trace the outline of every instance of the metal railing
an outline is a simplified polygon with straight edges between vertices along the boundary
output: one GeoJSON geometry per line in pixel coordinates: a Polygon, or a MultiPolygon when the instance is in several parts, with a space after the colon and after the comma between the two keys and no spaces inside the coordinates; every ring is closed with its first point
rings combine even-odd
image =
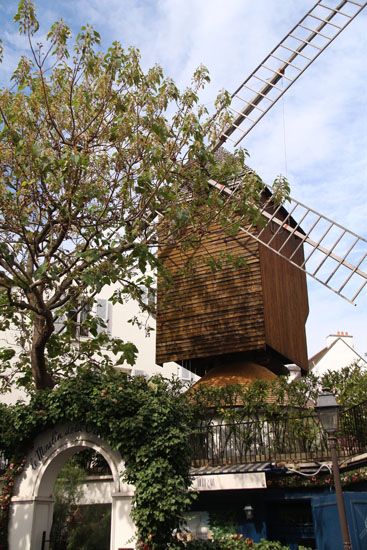
{"type": "MultiPolygon", "coordinates": [[[[191,435],[190,442],[192,453],[192,467],[244,464],[266,462],[293,462],[326,461],[330,460],[330,454],[327,443],[327,438],[321,427],[318,417],[314,414],[295,416],[294,412],[289,414],[285,413],[268,418],[253,418],[231,423],[221,423],[213,421],[208,425],[198,427],[191,435]]],[[[367,452],[367,401],[347,409],[342,410],[340,416],[340,428],[338,434],[339,457],[344,460],[367,452]]],[[[0,476],[4,471],[8,463],[8,458],[0,449],[0,476]]],[[[99,475],[106,472],[101,470],[98,465],[88,462],[87,471],[92,470],[99,475]]]]}
{"type": "Polygon", "coordinates": [[[338,439],[339,447],[346,450],[348,456],[353,456],[367,452],[367,401],[364,402],[344,410],[340,416],[340,431],[338,439]]]}
{"type": "MultiPolygon", "coordinates": [[[[192,467],[227,465],[267,462],[293,462],[326,461],[330,459],[330,454],[327,443],[327,438],[321,427],[318,417],[314,414],[307,416],[294,417],[290,415],[282,415],[268,419],[250,419],[236,423],[213,423],[199,428],[191,435],[192,461],[192,467]]],[[[342,412],[340,416],[340,429],[338,433],[339,454],[340,458],[348,458],[367,451],[367,402],[342,412]]]]}

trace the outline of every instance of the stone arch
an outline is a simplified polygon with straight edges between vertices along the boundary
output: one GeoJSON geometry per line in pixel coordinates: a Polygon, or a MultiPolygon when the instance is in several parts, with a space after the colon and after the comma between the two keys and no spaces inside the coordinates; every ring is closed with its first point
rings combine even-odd
{"type": "Polygon", "coordinates": [[[64,464],[75,454],[87,448],[93,449],[104,457],[110,468],[113,480],[112,484],[111,537],[110,550],[116,550],[129,547],[133,549],[134,526],[130,517],[133,487],[121,482],[121,476],[124,466],[120,453],[112,448],[97,434],[85,426],[69,424],[57,426],[40,434],[34,441],[32,448],[28,454],[24,468],[15,485],[12,499],[9,526],[9,550],[40,550],[42,543],[42,535],[44,531],[48,540],[52,524],[53,510],[53,488],[58,474],[64,464]]]}

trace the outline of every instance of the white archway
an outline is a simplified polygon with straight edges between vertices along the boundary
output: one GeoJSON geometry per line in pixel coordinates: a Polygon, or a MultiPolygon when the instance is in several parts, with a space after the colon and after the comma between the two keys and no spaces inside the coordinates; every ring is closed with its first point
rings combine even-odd
{"type": "Polygon", "coordinates": [[[111,532],[110,550],[118,550],[122,548],[134,548],[134,526],[130,516],[131,503],[134,487],[121,482],[120,476],[124,466],[120,453],[115,451],[97,434],[80,425],[70,424],[57,426],[53,429],[45,431],[35,439],[32,449],[28,454],[24,470],[17,480],[12,497],[9,527],[9,550],[41,550],[42,535],[45,530],[48,540],[52,524],[53,510],[53,487],[59,472],[64,464],[75,454],[87,448],[93,449],[104,457],[110,468],[113,480],[112,491],[111,532]]]}

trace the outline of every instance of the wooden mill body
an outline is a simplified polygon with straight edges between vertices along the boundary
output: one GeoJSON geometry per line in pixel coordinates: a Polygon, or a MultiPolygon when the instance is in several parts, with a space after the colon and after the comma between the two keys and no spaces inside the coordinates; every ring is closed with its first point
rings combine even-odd
{"type": "MultiPolygon", "coordinates": [[[[305,273],[240,230],[235,237],[227,235],[220,226],[212,226],[195,251],[184,252],[173,244],[160,250],[160,256],[172,277],[172,283],[168,288],[158,280],[156,362],[161,365],[165,362],[175,361],[201,376],[218,364],[229,363],[241,359],[254,360],[278,374],[284,372],[284,364],[295,363],[305,372],[308,367],[305,325],[308,314],[308,299],[305,273]],[[245,265],[237,268],[227,264],[220,269],[213,271],[207,260],[212,256],[223,256],[228,255],[244,257],[245,265]],[[192,272],[185,272],[184,266],[193,258],[198,265],[192,272]]],[[[272,246],[276,249],[283,245],[283,251],[294,252],[292,261],[300,265],[304,259],[303,247],[298,238],[282,228],[274,238],[274,231],[279,227],[272,221],[263,232],[263,238],[267,242],[272,238],[272,246]]],[[[293,223],[286,210],[282,208],[279,217],[293,223]]]]}

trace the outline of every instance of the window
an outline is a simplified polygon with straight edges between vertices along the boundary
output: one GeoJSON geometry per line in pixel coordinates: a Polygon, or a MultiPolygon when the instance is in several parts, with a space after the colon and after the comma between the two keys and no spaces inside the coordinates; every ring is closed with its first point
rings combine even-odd
{"type": "Polygon", "coordinates": [[[88,317],[92,315],[100,317],[106,325],[106,327],[100,326],[98,328],[98,332],[102,332],[105,331],[110,332],[110,321],[112,305],[105,299],[97,299],[93,307],[90,303],[86,303],[78,308],[74,307],[55,321],[55,334],[62,334],[66,327],[73,339],[85,338],[90,336],[89,330],[85,323],[88,317]]]}

